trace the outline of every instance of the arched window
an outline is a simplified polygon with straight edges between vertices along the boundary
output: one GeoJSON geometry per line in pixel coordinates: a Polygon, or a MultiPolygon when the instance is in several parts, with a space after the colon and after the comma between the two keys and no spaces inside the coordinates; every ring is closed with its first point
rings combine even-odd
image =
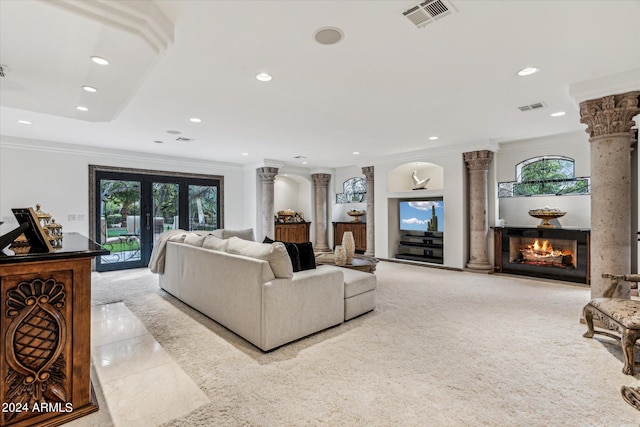
{"type": "Polygon", "coordinates": [[[516,182],[499,182],[499,197],[510,197],[542,195],[589,194],[589,178],[575,178],[575,161],[568,157],[550,155],[528,159],[516,165],[516,182]]]}

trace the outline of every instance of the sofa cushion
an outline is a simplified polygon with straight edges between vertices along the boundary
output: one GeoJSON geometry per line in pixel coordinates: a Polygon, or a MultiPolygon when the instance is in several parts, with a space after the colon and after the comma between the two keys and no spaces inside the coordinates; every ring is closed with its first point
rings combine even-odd
{"type": "Polygon", "coordinates": [[[255,241],[254,233],[252,228],[247,229],[237,230],[226,229],[222,229],[214,230],[211,234],[222,239],[228,239],[232,237],[238,237],[245,240],[251,241],[255,241]]]}
{"type": "Polygon", "coordinates": [[[303,243],[298,243],[296,244],[299,254],[301,271],[302,270],[316,269],[316,261],[314,252],[312,242],[305,242],[303,243]]]}
{"type": "Polygon", "coordinates": [[[214,235],[210,234],[211,235],[206,236],[203,243],[202,247],[206,249],[214,250],[223,252],[227,251],[228,244],[228,240],[219,238],[214,235]]]}
{"type": "Polygon", "coordinates": [[[188,233],[184,232],[185,233],[181,233],[170,235],[170,238],[169,236],[168,241],[179,243],[184,243],[184,240],[186,236],[188,233]]]}
{"type": "Polygon", "coordinates": [[[184,243],[190,245],[198,247],[202,247],[204,241],[206,236],[197,234],[195,233],[188,233],[185,237],[184,239],[184,243]]]}
{"type": "MultiPolygon", "coordinates": [[[[301,271],[301,266],[299,253],[297,245],[295,243],[285,242],[280,242],[284,244],[286,249],[288,253],[292,264],[293,272],[301,271]]],[[[262,243],[266,243],[270,244],[276,242],[268,237],[265,237],[262,243]]]]}
{"type": "Polygon", "coordinates": [[[238,237],[230,237],[228,245],[227,252],[230,253],[264,260],[268,261],[271,268],[274,274],[277,278],[289,278],[293,277],[293,267],[288,253],[283,243],[279,242],[275,242],[271,244],[262,243],[244,240],[238,237]]]}

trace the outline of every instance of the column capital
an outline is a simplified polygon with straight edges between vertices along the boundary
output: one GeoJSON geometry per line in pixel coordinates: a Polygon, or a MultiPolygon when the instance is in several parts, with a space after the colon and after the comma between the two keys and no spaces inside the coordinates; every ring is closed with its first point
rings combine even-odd
{"type": "Polygon", "coordinates": [[[263,182],[274,182],[275,178],[278,173],[278,168],[272,167],[260,167],[262,168],[257,168],[257,173],[262,183],[263,182]]]}
{"type": "Polygon", "coordinates": [[[373,180],[374,178],[374,166],[368,166],[366,167],[362,167],[362,172],[365,176],[366,180],[373,180]]]}
{"type": "Polygon", "coordinates": [[[477,151],[463,153],[465,162],[469,171],[481,170],[479,171],[487,171],[490,163],[493,157],[493,152],[488,150],[481,150],[477,151]]]}
{"type": "Polygon", "coordinates": [[[316,187],[327,186],[331,176],[330,174],[318,173],[316,174],[312,174],[311,176],[313,180],[316,187]]]}
{"type": "Polygon", "coordinates": [[[640,91],[633,91],[622,94],[606,96],[601,98],[580,102],[580,122],[587,125],[586,131],[591,138],[600,136],[630,132],[631,128],[634,124],[633,117],[640,112],[639,104],[640,96],[640,91]]]}

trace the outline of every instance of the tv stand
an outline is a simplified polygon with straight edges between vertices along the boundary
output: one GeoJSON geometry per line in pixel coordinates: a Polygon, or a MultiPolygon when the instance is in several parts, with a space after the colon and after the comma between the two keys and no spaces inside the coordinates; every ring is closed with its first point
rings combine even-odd
{"type": "Polygon", "coordinates": [[[397,259],[402,259],[440,264],[443,264],[443,232],[427,231],[401,231],[401,235],[396,256],[397,259]]]}

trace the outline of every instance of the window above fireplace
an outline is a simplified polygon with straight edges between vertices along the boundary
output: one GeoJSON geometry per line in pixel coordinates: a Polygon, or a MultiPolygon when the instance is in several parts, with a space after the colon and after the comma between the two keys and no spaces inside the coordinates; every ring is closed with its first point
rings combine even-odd
{"type": "Polygon", "coordinates": [[[575,177],[575,163],[572,158],[561,156],[550,155],[531,158],[516,164],[516,181],[498,183],[498,196],[502,198],[513,197],[522,197],[542,195],[548,196],[553,195],[557,196],[577,194],[589,194],[590,182],[589,177],[575,177]]]}

